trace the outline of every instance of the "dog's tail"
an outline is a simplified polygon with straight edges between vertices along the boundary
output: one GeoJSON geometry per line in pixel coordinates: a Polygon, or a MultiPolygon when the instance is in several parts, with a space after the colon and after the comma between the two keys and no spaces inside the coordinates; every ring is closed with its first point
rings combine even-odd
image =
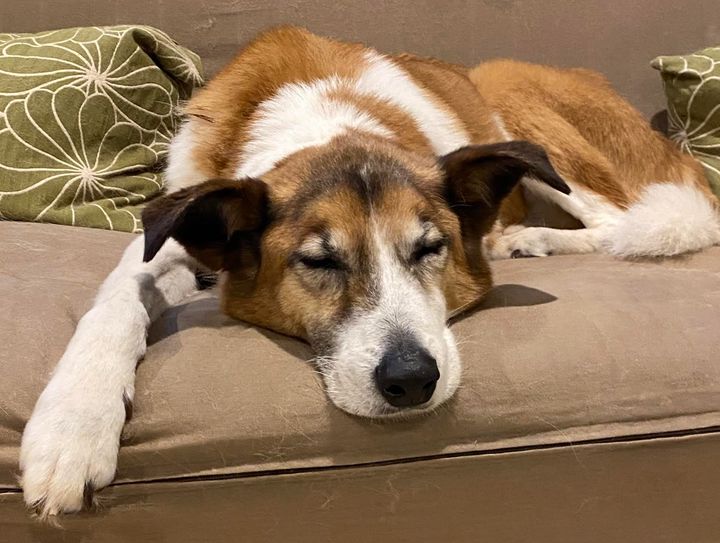
{"type": "Polygon", "coordinates": [[[647,186],[640,198],[623,213],[605,238],[608,252],[623,258],[674,256],[697,251],[720,243],[720,217],[717,200],[704,192],[695,184],[667,183],[656,183],[647,186]]]}

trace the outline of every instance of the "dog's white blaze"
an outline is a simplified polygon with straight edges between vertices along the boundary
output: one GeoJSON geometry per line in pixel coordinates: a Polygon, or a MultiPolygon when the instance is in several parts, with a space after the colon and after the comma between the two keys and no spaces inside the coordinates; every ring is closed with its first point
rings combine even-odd
{"type": "Polygon", "coordinates": [[[441,156],[471,143],[470,137],[462,123],[454,113],[433,101],[426,91],[421,87],[400,67],[387,57],[374,51],[367,51],[365,55],[367,66],[355,83],[355,87],[360,93],[373,95],[398,107],[410,114],[423,134],[428,138],[436,155],[441,156]]]}
{"type": "Polygon", "coordinates": [[[248,142],[244,148],[235,174],[238,178],[247,177],[258,177],[269,171],[282,159],[305,148],[328,144],[333,138],[351,130],[357,130],[389,138],[393,138],[393,133],[369,113],[360,110],[353,105],[330,97],[328,93],[348,87],[348,81],[335,77],[310,83],[298,83],[286,84],[270,99],[262,103],[256,110],[255,119],[248,128],[248,142]]]}
{"type": "Polygon", "coordinates": [[[374,378],[374,372],[394,334],[403,331],[410,331],[425,349],[436,359],[440,375],[432,400],[421,408],[430,409],[449,399],[457,388],[461,373],[460,359],[453,335],[446,325],[446,305],[444,295],[440,289],[424,290],[419,283],[399,261],[394,249],[387,241],[381,227],[375,223],[373,227],[373,260],[375,267],[373,282],[376,286],[378,299],[373,309],[354,315],[338,334],[338,346],[332,366],[327,366],[325,377],[328,393],[334,403],[346,411],[365,416],[377,416],[392,410],[378,392],[374,378]]]}

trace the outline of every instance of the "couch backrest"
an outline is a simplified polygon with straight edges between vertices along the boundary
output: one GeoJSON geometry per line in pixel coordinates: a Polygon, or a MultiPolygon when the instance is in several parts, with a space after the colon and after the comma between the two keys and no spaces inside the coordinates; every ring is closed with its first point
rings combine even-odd
{"type": "Polygon", "coordinates": [[[508,57],[563,66],[580,66],[596,69],[606,74],[621,92],[648,116],[664,106],[659,75],[648,66],[655,55],[683,53],[711,44],[720,45],[720,13],[717,0],[532,0],[137,0],[1,0],[0,5],[0,32],[30,32],[70,26],[140,23],[159,27],[203,57],[208,75],[212,74],[231,58],[240,45],[264,28],[285,23],[303,25],[317,32],[349,40],[365,42],[387,52],[408,51],[471,65],[491,57],[508,57]]]}

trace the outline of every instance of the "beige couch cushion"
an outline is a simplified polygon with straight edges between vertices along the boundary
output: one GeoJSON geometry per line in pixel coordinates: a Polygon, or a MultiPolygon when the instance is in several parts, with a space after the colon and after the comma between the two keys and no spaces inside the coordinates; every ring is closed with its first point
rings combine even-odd
{"type": "MultiPolygon", "coordinates": [[[[579,442],[613,440],[648,434],[693,434],[720,426],[720,340],[717,335],[720,307],[720,247],[686,259],[657,264],[620,262],[598,255],[503,261],[494,264],[498,286],[480,310],[454,324],[465,362],[464,382],[456,398],[431,416],[405,422],[381,423],[352,418],[333,407],[324,395],[320,376],[304,361],[313,355],[301,342],[236,322],[218,313],[216,298],[206,292],[167,312],[152,328],[147,358],[139,365],[134,418],[126,428],[118,475],[120,481],[141,481],[207,475],[215,476],[354,465],[509,449],[524,449],[579,442]]],[[[87,229],[0,222],[0,295],[5,309],[0,316],[3,374],[0,384],[0,489],[14,489],[20,434],[36,399],[102,278],[114,265],[131,236],[87,229]]]]}

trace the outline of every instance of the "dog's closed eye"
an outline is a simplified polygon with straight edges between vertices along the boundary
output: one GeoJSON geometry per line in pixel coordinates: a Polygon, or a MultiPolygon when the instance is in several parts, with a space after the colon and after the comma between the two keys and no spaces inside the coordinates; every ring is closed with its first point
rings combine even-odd
{"type": "Polygon", "coordinates": [[[426,220],[422,225],[422,234],[413,244],[409,259],[410,263],[414,265],[428,263],[441,260],[436,257],[442,257],[446,254],[446,250],[448,242],[447,236],[440,231],[432,222],[426,220]]]}
{"type": "Polygon", "coordinates": [[[298,277],[306,287],[317,291],[328,292],[337,292],[347,282],[349,267],[341,258],[333,253],[319,252],[314,251],[308,254],[302,248],[293,254],[289,262],[298,277]]]}
{"type": "Polygon", "coordinates": [[[297,255],[297,262],[307,268],[319,270],[335,270],[339,271],[345,269],[345,265],[335,257],[330,255],[311,256],[307,255],[297,255]]]}
{"type": "Polygon", "coordinates": [[[446,239],[442,238],[437,240],[429,242],[422,240],[414,250],[411,257],[412,261],[416,262],[420,262],[434,256],[441,255],[447,244],[446,239]]]}
{"type": "Polygon", "coordinates": [[[343,257],[341,250],[332,241],[331,237],[328,233],[324,232],[320,234],[308,237],[300,246],[291,257],[291,264],[301,270],[336,272],[347,271],[348,267],[347,263],[343,257]]]}

